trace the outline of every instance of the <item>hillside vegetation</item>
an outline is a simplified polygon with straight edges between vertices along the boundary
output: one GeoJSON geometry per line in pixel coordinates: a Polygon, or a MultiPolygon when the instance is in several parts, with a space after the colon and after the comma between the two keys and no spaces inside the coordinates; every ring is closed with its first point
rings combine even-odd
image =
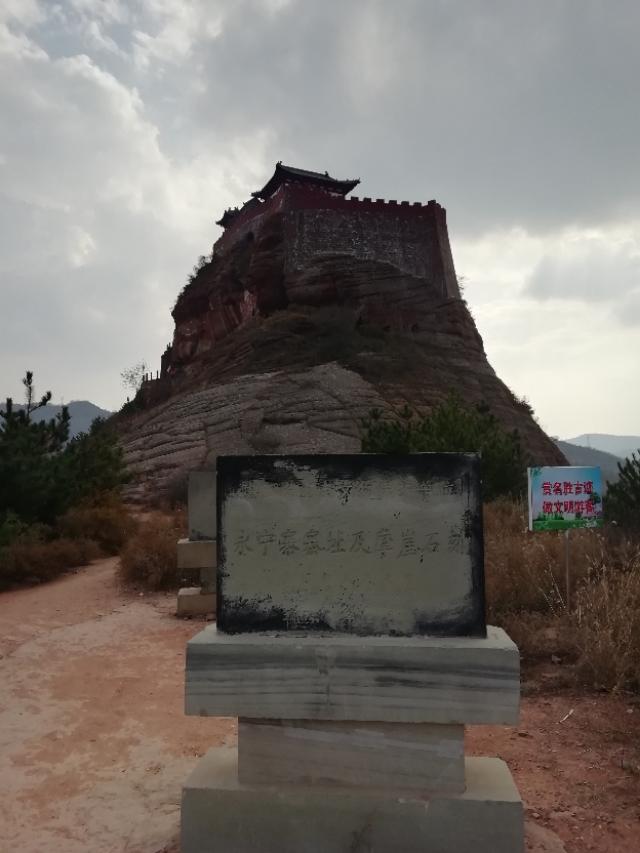
{"type": "Polygon", "coordinates": [[[134,523],[120,500],[120,492],[127,478],[121,450],[114,434],[103,421],[96,419],[88,430],[70,439],[70,416],[67,407],[62,407],[53,418],[41,418],[50,403],[51,391],[37,399],[31,371],[24,377],[25,403],[17,407],[9,397],[0,413],[0,587],[49,579],[68,569],[88,562],[102,553],[116,554],[133,529],[134,523]]]}

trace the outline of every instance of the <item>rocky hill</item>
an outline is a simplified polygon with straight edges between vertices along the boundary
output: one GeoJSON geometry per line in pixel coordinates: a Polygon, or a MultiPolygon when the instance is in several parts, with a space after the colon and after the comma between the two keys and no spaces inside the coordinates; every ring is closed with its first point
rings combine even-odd
{"type": "Polygon", "coordinates": [[[600,451],[608,454],[612,454],[622,459],[630,458],[633,453],[640,453],[640,436],[634,435],[617,435],[597,433],[590,433],[571,438],[565,440],[567,443],[600,451]]]}
{"type": "MultiPolygon", "coordinates": [[[[70,426],[69,437],[72,438],[83,432],[87,432],[96,418],[108,419],[112,413],[88,401],[71,401],[67,406],[70,417],[70,426]]],[[[62,410],[62,405],[49,403],[45,406],[37,409],[31,414],[31,420],[35,422],[46,421],[56,418],[62,410]]],[[[23,409],[23,405],[15,405],[14,409],[23,409]]]]}
{"type": "Polygon", "coordinates": [[[203,263],[180,295],[173,312],[175,331],[173,342],[163,357],[161,378],[145,383],[138,396],[117,418],[129,464],[137,475],[131,496],[145,500],[167,489],[194,467],[214,465],[217,456],[224,453],[353,452],[360,449],[360,422],[374,408],[391,411],[407,403],[422,413],[454,391],[470,403],[485,402],[507,429],[518,429],[536,464],[566,464],[563,454],[538,426],[527,404],[515,398],[488,363],[481,338],[464,300],[445,294],[438,265],[423,264],[419,275],[414,264],[404,263],[408,251],[391,253],[386,243],[384,261],[362,251],[362,240],[339,244],[339,252],[315,239],[327,223],[296,210],[275,212],[228,249],[203,263]],[[297,238],[313,228],[315,251],[291,251],[293,229],[297,238]]]}
{"type": "Polygon", "coordinates": [[[558,440],[556,443],[567,459],[570,465],[600,467],[602,475],[603,487],[606,493],[607,483],[616,483],[619,476],[618,463],[623,463],[623,459],[613,454],[592,448],[578,445],[569,442],[558,440]]]}

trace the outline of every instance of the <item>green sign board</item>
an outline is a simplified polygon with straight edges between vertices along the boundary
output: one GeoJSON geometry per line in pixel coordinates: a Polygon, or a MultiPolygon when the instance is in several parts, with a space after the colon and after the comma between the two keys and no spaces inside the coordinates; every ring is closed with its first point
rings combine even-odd
{"type": "Polygon", "coordinates": [[[601,527],[603,523],[602,482],[600,467],[565,466],[549,467],[529,467],[528,474],[529,529],[535,531],[601,527]]]}

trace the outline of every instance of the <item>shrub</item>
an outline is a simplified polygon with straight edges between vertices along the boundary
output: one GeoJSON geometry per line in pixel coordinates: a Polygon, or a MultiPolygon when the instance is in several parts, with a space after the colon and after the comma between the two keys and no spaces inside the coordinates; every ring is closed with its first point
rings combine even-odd
{"type": "Polygon", "coordinates": [[[520,497],[525,493],[527,461],[517,431],[506,432],[484,404],[467,408],[457,396],[453,395],[437,406],[425,417],[416,416],[407,406],[395,419],[384,419],[379,411],[373,411],[363,424],[362,452],[378,453],[452,452],[481,452],[482,487],[485,500],[492,500],[500,496],[520,497]]]}
{"type": "Polygon", "coordinates": [[[28,371],[23,382],[26,393],[26,407],[16,409],[11,398],[7,399],[4,410],[0,410],[0,524],[11,512],[25,523],[40,522],[50,524],[69,508],[108,492],[117,492],[127,480],[122,451],[110,426],[99,419],[92,424],[90,430],[69,440],[69,413],[65,406],[55,418],[48,421],[34,421],[31,415],[50,401],[52,392],[48,392],[36,404],[32,373],[28,371]]]}
{"type": "Polygon", "coordinates": [[[184,580],[177,567],[177,541],[184,535],[185,527],[184,513],[175,513],[170,516],[154,514],[141,522],[137,531],[129,540],[122,551],[120,559],[120,577],[127,584],[141,585],[154,590],[174,588],[178,587],[184,580]]]}
{"type": "Polygon", "coordinates": [[[40,542],[51,538],[52,530],[49,526],[42,524],[28,524],[24,522],[13,512],[8,512],[5,516],[4,520],[0,523],[0,548],[5,547],[17,540],[24,542],[40,542]]]}
{"type": "Polygon", "coordinates": [[[607,499],[605,503],[605,510],[607,517],[615,521],[624,528],[637,534],[640,530],[640,456],[633,454],[623,462],[618,462],[618,479],[616,483],[608,483],[607,499]]]}
{"type": "Polygon", "coordinates": [[[53,579],[69,569],[86,564],[100,555],[100,547],[90,539],[70,539],[62,538],[44,542],[35,542],[15,541],[10,545],[0,550],[0,586],[4,587],[53,579]]]}
{"type": "Polygon", "coordinates": [[[61,535],[74,539],[88,538],[97,542],[105,554],[118,554],[125,543],[133,534],[136,528],[136,522],[124,505],[115,499],[114,501],[93,506],[85,506],[68,510],[59,520],[57,525],[61,535]]]}
{"type": "Polygon", "coordinates": [[[57,460],[58,465],[56,481],[56,488],[60,491],[59,512],[88,501],[95,502],[103,500],[106,495],[119,494],[122,486],[129,480],[124,461],[123,451],[110,424],[99,418],[94,420],[88,432],[77,435],[67,443],[57,460]]]}
{"type": "Polygon", "coordinates": [[[10,511],[27,523],[38,521],[49,522],[55,519],[59,498],[56,488],[56,475],[57,465],[69,432],[69,412],[64,406],[56,418],[46,421],[32,422],[31,417],[33,412],[47,405],[52,395],[48,391],[37,404],[34,399],[33,374],[28,371],[23,381],[26,392],[26,407],[17,409],[13,405],[13,401],[8,397],[4,410],[0,410],[0,518],[4,518],[10,511]]]}

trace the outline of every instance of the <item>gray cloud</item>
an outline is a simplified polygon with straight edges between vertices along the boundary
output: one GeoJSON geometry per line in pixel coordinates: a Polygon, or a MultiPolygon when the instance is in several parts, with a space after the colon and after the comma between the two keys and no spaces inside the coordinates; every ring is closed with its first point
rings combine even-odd
{"type": "Polygon", "coordinates": [[[535,267],[530,275],[526,289],[529,295],[539,299],[579,300],[584,302],[611,303],[618,305],[640,291],[640,241],[627,240],[616,243],[609,235],[608,239],[589,237],[579,241],[567,241],[544,256],[535,267]]]}
{"type": "Polygon", "coordinates": [[[633,0],[611,3],[582,0],[544,4],[518,2],[335,0],[315,3],[299,0],[139,0],[7,0],[0,11],[0,253],[1,290],[0,392],[19,390],[18,378],[27,366],[53,391],[113,406],[122,400],[119,371],[142,357],[155,364],[172,330],[169,310],[195,259],[209,248],[218,233],[214,221],[226,205],[238,203],[267,178],[275,159],[363,179],[362,194],[412,200],[439,199],[448,209],[454,249],[486,239],[480,258],[486,280],[509,253],[507,280],[515,282],[500,313],[506,318],[523,293],[541,306],[559,293],[607,308],[607,335],[639,322],[637,248],[640,243],[640,159],[637,154],[640,120],[635,89],[640,75],[640,6],[633,0]],[[507,237],[515,228],[542,244],[533,250],[507,237]]]}
{"type": "Polygon", "coordinates": [[[188,99],[192,122],[215,133],[231,136],[269,126],[276,133],[271,151],[297,162],[327,162],[337,171],[362,174],[373,194],[443,198],[461,232],[517,224],[543,231],[565,223],[598,222],[623,217],[639,206],[637,142],[640,114],[635,108],[635,86],[640,74],[640,53],[636,48],[640,9],[634,2],[622,2],[612,17],[610,4],[577,2],[544,5],[521,3],[327,3],[287,5],[278,16],[268,15],[258,4],[239,3],[225,19],[221,37],[197,43],[194,62],[202,65],[207,88],[188,99]]]}
{"type": "Polygon", "coordinates": [[[281,159],[363,176],[372,195],[443,198],[460,233],[516,224],[543,231],[569,223],[596,223],[628,217],[640,204],[640,159],[637,155],[640,115],[635,105],[640,62],[635,36],[640,29],[640,6],[632,0],[620,0],[612,16],[610,3],[578,0],[541,6],[523,2],[449,3],[408,0],[394,5],[383,0],[267,3],[260,1],[139,3],[113,3],[97,19],[98,4],[72,2],[55,39],[41,26],[42,38],[98,54],[101,63],[142,92],[146,108],[159,122],[163,142],[176,151],[189,151],[189,135],[232,146],[235,139],[269,130],[268,160],[281,159]],[[96,39],[114,43],[131,61],[127,64],[110,49],[96,47],[96,39]]]}

